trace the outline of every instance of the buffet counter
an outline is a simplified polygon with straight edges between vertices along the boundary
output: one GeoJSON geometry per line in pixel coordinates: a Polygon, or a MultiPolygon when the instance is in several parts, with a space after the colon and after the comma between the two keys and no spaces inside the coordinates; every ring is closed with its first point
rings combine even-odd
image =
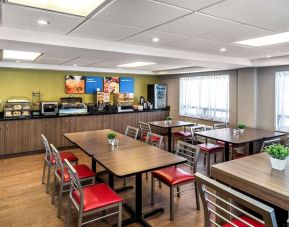
{"type": "Polygon", "coordinates": [[[73,146],[73,144],[63,137],[63,133],[85,131],[110,128],[120,133],[124,133],[127,125],[138,127],[138,122],[142,121],[145,122],[161,120],[165,119],[169,114],[169,109],[164,109],[162,110],[148,110],[131,112],[111,113],[98,113],[92,114],[52,116],[40,116],[27,118],[9,119],[4,119],[3,116],[0,120],[0,158],[3,158],[20,154],[24,154],[28,152],[40,151],[43,150],[43,146],[40,135],[43,134],[47,137],[50,142],[59,148],[73,146]]]}

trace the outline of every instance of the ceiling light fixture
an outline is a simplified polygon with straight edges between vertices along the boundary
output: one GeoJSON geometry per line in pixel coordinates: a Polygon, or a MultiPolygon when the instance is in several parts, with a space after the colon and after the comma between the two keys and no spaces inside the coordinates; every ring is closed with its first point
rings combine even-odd
{"type": "Polygon", "coordinates": [[[22,61],[17,60],[14,62],[19,63],[22,61]]]}
{"type": "Polygon", "coordinates": [[[33,61],[41,55],[41,53],[33,52],[20,51],[8,50],[3,50],[3,60],[12,60],[21,61],[19,60],[28,61],[33,61]]]}
{"type": "Polygon", "coordinates": [[[268,55],[265,57],[270,58],[271,58],[271,55],[268,55]]]}
{"type": "Polygon", "coordinates": [[[36,22],[40,25],[47,25],[51,23],[45,20],[44,20],[41,19],[36,22]]]}
{"type": "Polygon", "coordinates": [[[145,62],[134,62],[132,63],[131,63],[119,65],[116,67],[127,68],[140,67],[142,66],[153,65],[157,63],[145,62]]]}
{"type": "Polygon", "coordinates": [[[45,9],[49,10],[54,11],[71,14],[82,16],[87,16],[93,11],[105,2],[107,0],[87,0],[83,1],[75,0],[48,0],[50,1],[44,0],[8,0],[8,2],[13,3],[24,5],[37,8],[45,9]]]}
{"type": "Polygon", "coordinates": [[[220,48],[221,53],[222,52],[226,52],[228,50],[225,48],[220,48]]]}
{"type": "Polygon", "coordinates": [[[285,43],[289,42],[289,32],[283,32],[285,33],[280,33],[272,35],[255,38],[241,41],[236,42],[234,43],[238,44],[255,47],[259,47],[271,45],[285,43]]]}
{"type": "Polygon", "coordinates": [[[161,40],[157,37],[153,37],[155,38],[152,38],[152,41],[156,43],[160,41],[161,40]]]}

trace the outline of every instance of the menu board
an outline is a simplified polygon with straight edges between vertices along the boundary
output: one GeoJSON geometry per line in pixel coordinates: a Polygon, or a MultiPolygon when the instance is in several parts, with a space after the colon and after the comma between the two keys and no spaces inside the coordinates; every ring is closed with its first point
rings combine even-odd
{"type": "Polygon", "coordinates": [[[66,76],[65,77],[65,92],[68,94],[84,94],[85,90],[85,78],[84,76],[68,75],[66,76]]]}
{"type": "Polygon", "coordinates": [[[119,93],[119,78],[117,77],[104,77],[104,89],[103,89],[105,93],[119,93]]]}
{"type": "Polygon", "coordinates": [[[87,94],[94,94],[98,91],[103,91],[103,77],[91,76],[86,76],[86,89],[85,89],[87,94]]]}
{"type": "Polygon", "coordinates": [[[120,77],[120,93],[134,93],[134,78],[128,77],[120,77]]]}

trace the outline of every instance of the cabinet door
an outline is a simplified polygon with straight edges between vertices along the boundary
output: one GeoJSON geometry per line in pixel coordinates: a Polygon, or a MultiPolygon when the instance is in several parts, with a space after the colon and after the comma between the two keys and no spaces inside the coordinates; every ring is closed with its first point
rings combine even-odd
{"type": "Polygon", "coordinates": [[[79,130],[82,131],[87,131],[98,130],[103,129],[104,125],[104,119],[103,115],[95,115],[93,116],[87,116],[81,117],[81,120],[79,122],[79,126],[80,126],[79,130]]]}
{"type": "Polygon", "coordinates": [[[60,118],[61,120],[61,146],[63,147],[72,146],[73,144],[63,136],[63,134],[68,133],[74,132],[78,132],[79,130],[79,118],[81,117],[63,117],[65,118],[60,118]]]}
{"type": "Polygon", "coordinates": [[[4,141],[4,122],[0,122],[0,156],[5,154],[4,141]]]}
{"type": "Polygon", "coordinates": [[[26,138],[32,135],[27,135],[26,124],[27,122],[24,120],[16,120],[14,121],[6,121],[4,124],[4,153],[6,154],[10,154],[24,152],[26,151],[26,138]]]}
{"type": "MultiPolygon", "coordinates": [[[[43,132],[44,136],[48,139],[49,142],[57,147],[61,147],[61,142],[62,138],[61,131],[61,120],[58,118],[53,118],[49,119],[43,119],[42,122],[43,132]]],[[[44,145],[41,146],[44,148],[44,145]]]]}
{"type": "Polygon", "coordinates": [[[41,138],[41,134],[45,134],[45,127],[43,127],[43,120],[41,119],[32,119],[30,120],[25,120],[26,128],[26,134],[22,136],[24,136],[26,141],[25,144],[25,151],[33,151],[45,149],[41,138]]]}

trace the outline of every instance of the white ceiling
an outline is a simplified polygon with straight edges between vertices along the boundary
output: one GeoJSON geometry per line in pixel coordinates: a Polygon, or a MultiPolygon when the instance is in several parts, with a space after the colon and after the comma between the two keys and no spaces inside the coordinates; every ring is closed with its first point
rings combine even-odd
{"type": "MultiPolygon", "coordinates": [[[[93,70],[98,71],[103,68],[113,71],[118,70],[118,65],[137,61],[150,61],[158,64],[134,69],[140,71],[153,73],[157,71],[179,72],[180,68],[196,70],[229,69],[229,68],[246,67],[262,64],[266,65],[264,61],[268,55],[276,58],[267,65],[277,64],[285,64],[289,54],[289,44],[282,44],[265,47],[253,48],[234,44],[233,42],[283,32],[289,31],[289,0],[147,0],[115,0],[103,9],[86,18],[77,16],[7,3],[0,0],[0,49],[7,49],[33,51],[39,51],[44,54],[28,67],[45,67],[52,68],[79,67],[83,70],[93,70]],[[38,19],[48,20],[50,24],[43,26],[36,23],[38,19]],[[153,37],[157,37],[161,40],[156,43],[152,42],[153,37]],[[220,48],[226,48],[227,52],[220,52],[220,48]]],[[[5,62],[0,62],[0,67],[8,67],[5,62]]],[[[21,67],[21,63],[15,63],[15,67],[21,67]]],[[[127,69],[122,69],[123,72],[133,72],[127,69]]]]}

